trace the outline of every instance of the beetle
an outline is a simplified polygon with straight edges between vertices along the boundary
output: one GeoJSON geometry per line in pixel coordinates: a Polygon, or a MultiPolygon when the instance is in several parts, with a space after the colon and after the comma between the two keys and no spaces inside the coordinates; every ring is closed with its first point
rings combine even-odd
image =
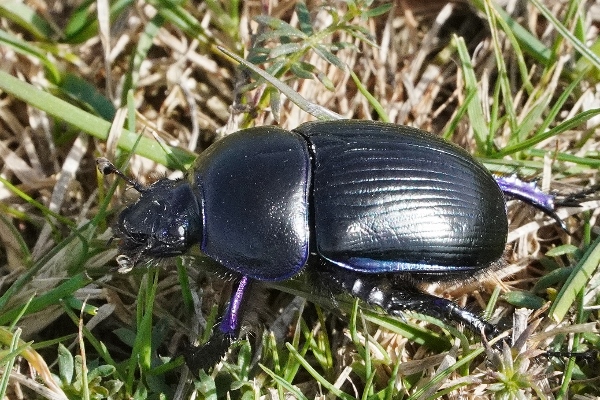
{"type": "Polygon", "coordinates": [[[244,297],[252,281],[282,281],[299,274],[305,267],[319,270],[319,276],[344,291],[393,315],[409,310],[465,324],[468,328],[489,338],[499,334],[495,326],[449,300],[426,293],[419,288],[421,283],[462,279],[476,275],[499,263],[505,251],[508,228],[506,196],[518,198],[538,208],[562,223],[554,211],[554,197],[543,193],[533,184],[525,183],[513,177],[495,177],[465,150],[431,134],[414,128],[372,121],[344,120],[306,123],[291,131],[272,126],[256,127],[234,133],[215,143],[202,153],[181,180],[160,179],[147,188],[127,177],[106,159],[99,159],[98,165],[103,174],[117,173],[141,193],[139,199],[120,213],[115,229],[120,254],[117,260],[122,270],[129,270],[144,260],[184,254],[192,246],[198,244],[202,252],[228,269],[235,277],[234,290],[227,309],[208,343],[186,353],[186,362],[195,370],[212,366],[221,359],[239,332],[244,297]]]}

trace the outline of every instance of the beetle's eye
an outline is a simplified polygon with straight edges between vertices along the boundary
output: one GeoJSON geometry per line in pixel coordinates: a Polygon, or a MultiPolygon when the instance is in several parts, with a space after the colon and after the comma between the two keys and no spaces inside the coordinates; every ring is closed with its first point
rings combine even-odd
{"type": "Polygon", "coordinates": [[[159,241],[166,243],[177,243],[185,240],[186,230],[184,226],[180,224],[175,225],[166,227],[161,233],[159,237],[159,241]]]}

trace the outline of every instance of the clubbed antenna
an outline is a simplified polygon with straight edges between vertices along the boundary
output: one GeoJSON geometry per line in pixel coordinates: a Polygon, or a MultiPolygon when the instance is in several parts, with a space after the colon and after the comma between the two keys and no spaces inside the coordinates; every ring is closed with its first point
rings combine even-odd
{"type": "Polygon", "coordinates": [[[99,157],[96,161],[97,166],[100,172],[104,175],[109,175],[114,173],[131,185],[134,189],[141,193],[146,190],[142,184],[135,180],[125,175],[123,172],[116,168],[114,164],[107,159],[103,157],[99,157]]]}

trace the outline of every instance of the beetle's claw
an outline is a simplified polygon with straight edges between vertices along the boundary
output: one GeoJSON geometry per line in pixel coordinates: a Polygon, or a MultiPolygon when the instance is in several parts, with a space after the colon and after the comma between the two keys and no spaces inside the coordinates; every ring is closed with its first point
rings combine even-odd
{"type": "Polygon", "coordinates": [[[562,230],[570,234],[567,227],[565,223],[555,211],[551,210],[543,210],[546,214],[556,221],[562,230]]]}

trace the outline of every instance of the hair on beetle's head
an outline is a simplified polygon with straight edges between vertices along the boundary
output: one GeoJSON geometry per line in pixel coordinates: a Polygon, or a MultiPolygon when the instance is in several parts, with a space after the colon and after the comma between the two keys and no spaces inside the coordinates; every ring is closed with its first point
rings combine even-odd
{"type": "Polygon", "coordinates": [[[119,255],[117,259],[120,272],[128,272],[142,260],[171,257],[183,254],[195,243],[200,241],[202,229],[202,220],[199,205],[189,183],[183,180],[161,179],[147,187],[143,186],[135,180],[128,177],[106,159],[97,159],[98,169],[105,175],[114,173],[129,183],[141,195],[136,202],[128,206],[120,213],[118,222],[115,227],[115,237],[119,239],[119,255]]]}

